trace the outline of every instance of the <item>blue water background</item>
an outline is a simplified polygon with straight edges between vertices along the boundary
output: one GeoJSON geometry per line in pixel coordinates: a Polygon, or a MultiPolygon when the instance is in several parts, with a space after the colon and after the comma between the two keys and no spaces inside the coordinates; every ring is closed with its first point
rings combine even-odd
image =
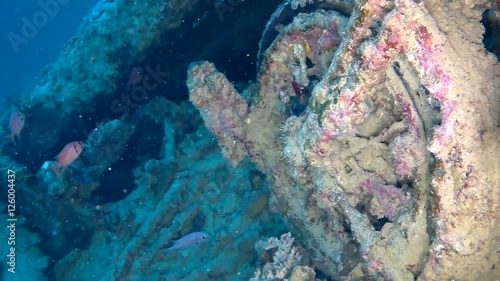
{"type": "Polygon", "coordinates": [[[90,11],[98,0],[69,0],[67,4],[63,5],[59,5],[59,11],[52,16],[49,16],[46,25],[38,29],[37,33],[25,44],[19,44],[17,53],[9,40],[8,35],[10,32],[22,36],[23,16],[32,22],[35,14],[43,10],[39,3],[52,2],[43,0],[41,1],[0,1],[0,33],[1,37],[0,48],[0,63],[2,70],[0,73],[0,104],[5,102],[6,97],[14,93],[18,94],[23,92],[30,91],[37,82],[39,72],[46,64],[54,62],[58,57],[64,45],[71,37],[75,35],[78,27],[83,17],[90,11]]]}

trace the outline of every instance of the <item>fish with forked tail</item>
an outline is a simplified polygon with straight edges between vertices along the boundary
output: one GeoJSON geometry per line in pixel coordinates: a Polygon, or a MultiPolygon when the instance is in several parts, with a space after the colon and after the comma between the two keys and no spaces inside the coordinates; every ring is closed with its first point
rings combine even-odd
{"type": "Polygon", "coordinates": [[[12,132],[10,134],[4,137],[4,138],[9,139],[16,145],[15,137],[16,139],[16,136],[19,140],[21,131],[23,129],[25,122],[25,118],[24,113],[20,110],[17,111],[12,113],[10,117],[9,124],[9,128],[12,132]]]}
{"type": "Polygon", "coordinates": [[[165,249],[160,250],[163,254],[167,254],[171,252],[182,250],[188,248],[195,247],[205,242],[209,242],[210,235],[206,232],[203,231],[199,232],[193,232],[188,234],[177,240],[173,240],[174,244],[170,247],[165,249]]]}
{"type": "Polygon", "coordinates": [[[45,169],[49,169],[53,170],[56,174],[59,174],[60,170],[65,168],[78,158],[82,151],[82,145],[83,145],[81,141],[75,141],[67,144],[55,158],[57,159],[57,164],[53,165],[45,169]]]}

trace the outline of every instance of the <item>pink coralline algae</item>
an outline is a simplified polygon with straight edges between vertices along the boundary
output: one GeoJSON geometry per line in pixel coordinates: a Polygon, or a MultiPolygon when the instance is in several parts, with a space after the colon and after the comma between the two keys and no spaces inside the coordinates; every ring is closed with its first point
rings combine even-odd
{"type": "Polygon", "coordinates": [[[403,182],[413,181],[418,173],[418,169],[422,167],[425,163],[425,154],[423,153],[424,149],[418,149],[419,142],[417,137],[413,134],[403,134],[405,135],[398,136],[393,140],[389,146],[391,153],[392,163],[399,181],[403,182]]]}
{"type": "Polygon", "coordinates": [[[370,212],[372,215],[379,216],[381,215],[386,217],[392,221],[396,216],[400,212],[404,211],[404,207],[410,203],[408,196],[406,192],[394,186],[389,185],[385,185],[379,181],[367,179],[361,183],[362,190],[374,196],[377,202],[376,202],[378,206],[370,206],[370,212]],[[382,212],[381,214],[377,214],[378,210],[382,212]]]}

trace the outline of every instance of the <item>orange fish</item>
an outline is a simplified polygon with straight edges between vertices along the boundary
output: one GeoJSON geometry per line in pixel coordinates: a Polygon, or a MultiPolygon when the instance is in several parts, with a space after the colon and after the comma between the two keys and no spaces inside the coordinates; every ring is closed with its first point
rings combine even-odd
{"type": "Polygon", "coordinates": [[[67,144],[57,156],[55,156],[58,162],[57,164],[50,167],[56,174],[59,174],[61,168],[63,169],[65,168],[78,158],[82,151],[82,142],[80,141],[74,141],[76,142],[71,142],[67,144]]]}
{"type": "Polygon", "coordinates": [[[10,117],[9,123],[9,127],[11,131],[11,133],[3,138],[6,138],[11,139],[14,144],[15,146],[16,144],[16,140],[15,142],[16,135],[19,140],[21,131],[23,129],[25,122],[25,118],[24,114],[20,109],[19,111],[13,112],[10,117]]]}
{"type": "Polygon", "coordinates": [[[130,87],[135,85],[141,81],[143,77],[143,71],[142,67],[134,67],[129,74],[127,88],[127,93],[130,88],[130,87]]]}

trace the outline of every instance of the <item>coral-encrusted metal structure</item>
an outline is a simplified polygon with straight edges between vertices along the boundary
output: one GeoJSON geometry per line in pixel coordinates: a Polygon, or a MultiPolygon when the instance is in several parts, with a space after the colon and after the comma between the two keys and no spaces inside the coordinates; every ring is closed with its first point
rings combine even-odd
{"type": "MultiPolygon", "coordinates": [[[[283,213],[287,221],[301,236],[301,243],[314,260],[316,268],[335,279],[350,277],[353,281],[365,276],[388,280],[441,280],[454,279],[477,280],[498,274],[498,256],[499,226],[495,215],[499,207],[499,160],[487,157],[498,152],[498,110],[499,68],[493,56],[485,52],[478,35],[482,33],[480,17],[487,5],[486,1],[473,4],[466,1],[443,4],[438,2],[368,0],[356,2],[349,18],[332,11],[324,10],[298,14],[280,33],[264,54],[258,78],[258,95],[246,101],[210,62],[193,63],[188,72],[190,99],[201,112],[207,126],[214,134],[231,162],[236,165],[247,154],[272,181],[274,208],[283,213]]],[[[316,1],[325,7],[336,1],[316,1]]],[[[295,7],[308,4],[292,1],[295,7]]]]}

